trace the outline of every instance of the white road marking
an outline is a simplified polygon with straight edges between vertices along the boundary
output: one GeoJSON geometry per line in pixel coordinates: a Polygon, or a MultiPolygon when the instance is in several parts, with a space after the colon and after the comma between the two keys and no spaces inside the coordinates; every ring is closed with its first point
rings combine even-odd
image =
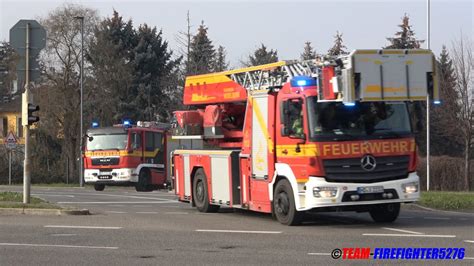
{"type": "Polygon", "coordinates": [[[165,212],[165,214],[190,214],[187,212],[165,212]]]}
{"type": "Polygon", "coordinates": [[[38,193],[34,193],[30,195],[39,196],[55,197],[66,197],[73,198],[76,196],[70,195],[62,195],[54,194],[38,193]]]}
{"type": "Polygon", "coordinates": [[[102,201],[90,201],[88,202],[58,202],[58,204],[113,204],[117,203],[122,204],[138,204],[136,203],[143,204],[155,204],[172,203],[176,203],[176,201],[152,201],[134,202],[122,202],[110,201],[106,202],[102,201]]]}
{"type": "Polygon", "coordinates": [[[306,253],[309,255],[324,256],[329,256],[332,254],[328,253],[306,253]]]}
{"type": "Polygon", "coordinates": [[[474,240],[464,240],[464,242],[470,243],[474,243],[474,240]]]}
{"type": "Polygon", "coordinates": [[[424,219],[435,220],[449,220],[452,218],[442,217],[424,217],[424,219]]]}
{"type": "Polygon", "coordinates": [[[427,235],[421,234],[423,235],[405,234],[381,234],[367,233],[362,234],[365,236],[390,236],[409,237],[418,237],[437,238],[454,238],[457,236],[455,235],[427,235]]]}
{"type": "Polygon", "coordinates": [[[464,257],[464,259],[473,260],[474,260],[474,257],[464,257]]]}
{"type": "Polygon", "coordinates": [[[106,229],[113,230],[120,229],[123,227],[110,227],[92,226],[79,226],[61,225],[46,225],[43,227],[48,228],[67,228],[84,229],[106,229]]]}
{"type": "Polygon", "coordinates": [[[51,234],[51,236],[74,236],[78,234],[76,234],[51,234]]]}
{"type": "Polygon", "coordinates": [[[394,228],[382,227],[382,229],[384,229],[394,231],[405,233],[415,234],[419,235],[424,233],[422,233],[413,231],[398,229],[394,228]]]}
{"type": "Polygon", "coordinates": [[[66,245],[61,245],[41,244],[34,244],[14,243],[0,243],[0,246],[21,246],[40,247],[53,247],[72,248],[77,248],[96,249],[118,249],[118,247],[114,247],[96,246],[86,246],[66,245]]]}
{"type": "Polygon", "coordinates": [[[120,214],[124,214],[128,212],[118,211],[106,211],[105,212],[109,213],[120,214]]]}
{"type": "Polygon", "coordinates": [[[279,234],[283,232],[279,231],[253,231],[235,230],[217,230],[201,229],[197,229],[196,232],[208,232],[227,233],[240,233],[259,234],[279,234]]]}
{"type": "Polygon", "coordinates": [[[158,212],[135,212],[138,214],[158,214],[158,212]]]}

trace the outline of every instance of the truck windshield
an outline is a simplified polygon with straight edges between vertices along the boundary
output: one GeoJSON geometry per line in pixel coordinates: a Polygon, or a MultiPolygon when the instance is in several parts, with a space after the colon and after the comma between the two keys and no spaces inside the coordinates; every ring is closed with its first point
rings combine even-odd
{"type": "Polygon", "coordinates": [[[317,102],[317,97],[308,97],[307,101],[310,135],[310,139],[344,140],[348,140],[356,138],[361,139],[384,138],[393,138],[405,136],[411,134],[411,125],[406,103],[368,102],[363,103],[357,102],[355,106],[347,106],[340,102],[317,102]]]}
{"type": "Polygon", "coordinates": [[[91,151],[98,150],[123,150],[126,148],[127,144],[127,134],[99,134],[95,135],[92,135],[92,140],[88,140],[87,143],[87,149],[91,151]]]}

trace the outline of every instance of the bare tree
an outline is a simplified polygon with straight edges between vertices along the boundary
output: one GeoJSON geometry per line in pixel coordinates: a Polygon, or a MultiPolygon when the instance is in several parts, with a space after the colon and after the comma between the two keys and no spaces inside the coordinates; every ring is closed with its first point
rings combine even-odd
{"type": "Polygon", "coordinates": [[[459,96],[460,109],[459,112],[460,123],[458,127],[462,135],[464,146],[464,156],[465,162],[464,177],[465,187],[468,191],[469,189],[470,154],[474,144],[474,85],[474,52],[472,40],[465,37],[461,34],[460,38],[453,42],[452,54],[454,67],[457,79],[455,88],[459,96]]]}
{"type": "MultiPolygon", "coordinates": [[[[45,68],[45,80],[42,85],[43,89],[38,91],[40,100],[42,119],[40,125],[43,130],[47,130],[47,135],[60,139],[62,144],[61,157],[69,162],[69,172],[77,176],[77,168],[78,164],[80,135],[78,132],[80,115],[79,110],[80,101],[79,74],[81,59],[80,53],[81,39],[81,23],[74,17],[79,16],[84,17],[84,44],[87,45],[92,37],[93,28],[97,25],[98,17],[95,10],[72,4],[65,4],[52,11],[45,17],[41,19],[41,24],[47,29],[47,44],[41,56],[41,60],[45,68]]],[[[87,81],[88,71],[88,64],[85,64],[85,78],[87,81]]]]}

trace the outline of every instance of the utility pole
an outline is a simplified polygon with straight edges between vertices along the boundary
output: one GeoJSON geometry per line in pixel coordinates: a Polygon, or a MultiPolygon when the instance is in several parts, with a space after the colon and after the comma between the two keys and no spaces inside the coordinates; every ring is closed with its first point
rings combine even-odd
{"type": "Polygon", "coordinates": [[[81,56],[80,77],[80,150],[79,155],[80,153],[79,172],[79,181],[80,187],[84,187],[83,172],[83,138],[84,140],[83,133],[83,70],[84,64],[83,66],[84,60],[83,56],[84,36],[84,16],[76,16],[75,19],[79,19],[80,21],[81,33],[81,56]]]}
{"type": "MultiPolygon", "coordinates": [[[[427,121],[426,126],[426,132],[427,136],[426,143],[426,162],[427,160],[426,167],[427,187],[427,191],[431,190],[430,189],[430,96],[428,92],[426,102],[426,117],[427,121]]],[[[429,51],[430,47],[430,0],[427,0],[427,48],[429,51]]]]}

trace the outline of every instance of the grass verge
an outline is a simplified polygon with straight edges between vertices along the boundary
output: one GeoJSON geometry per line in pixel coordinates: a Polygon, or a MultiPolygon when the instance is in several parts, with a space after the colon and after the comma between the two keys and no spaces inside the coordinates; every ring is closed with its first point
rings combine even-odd
{"type": "Polygon", "coordinates": [[[28,204],[23,204],[23,194],[16,192],[0,192],[0,208],[26,208],[49,209],[61,209],[59,206],[55,205],[36,197],[30,197],[30,203],[28,204]]]}
{"type": "Polygon", "coordinates": [[[421,191],[421,199],[419,204],[426,207],[437,209],[457,211],[465,211],[474,212],[474,192],[455,192],[433,191],[421,191]]]}

